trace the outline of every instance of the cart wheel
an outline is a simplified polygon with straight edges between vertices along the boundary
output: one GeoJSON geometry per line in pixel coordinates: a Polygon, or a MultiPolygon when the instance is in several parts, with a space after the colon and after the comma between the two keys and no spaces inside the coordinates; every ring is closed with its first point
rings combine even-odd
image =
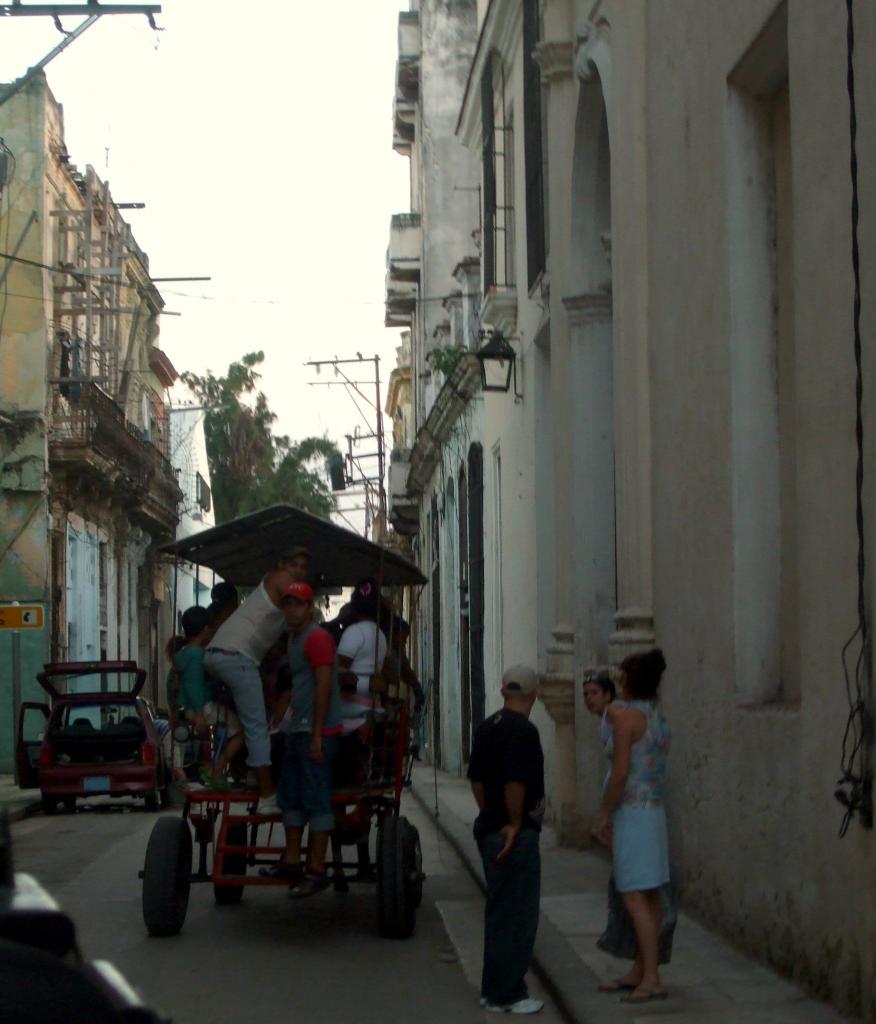
{"type": "Polygon", "coordinates": [[[423,885],[424,875],[422,869],[422,854],[419,833],[415,826],[408,824],[405,842],[405,861],[406,883],[410,888],[410,894],[415,908],[420,906],[423,896],[423,885]]]}
{"type": "MultiPolygon", "coordinates": [[[[242,898],[244,886],[214,886],[214,897],[217,904],[222,905],[230,905],[239,903],[242,898]]],[[[246,875],[247,859],[246,854],[235,854],[225,856],[223,867],[224,875],[246,875]]],[[[247,844],[247,829],[245,824],[229,825],[226,842],[230,845],[243,846],[247,844]]]]}
{"type": "Polygon", "coordinates": [[[42,812],[46,815],[53,815],[57,813],[58,805],[58,798],[44,795],[41,795],[41,806],[42,812]]]}
{"type": "Polygon", "coordinates": [[[385,816],[378,831],[377,848],[377,888],[379,931],[383,937],[406,938],[413,933],[416,920],[416,909],[422,897],[422,882],[420,848],[418,832],[403,816],[385,816]]]}
{"type": "Polygon", "coordinates": [[[183,818],[163,817],[155,823],[147,845],[143,876],[142,904],[144,921],[150,936],[170,936],[179,933],[185,920],[190,888],[192,860],[192,839],[189,825],[183,818]]]}

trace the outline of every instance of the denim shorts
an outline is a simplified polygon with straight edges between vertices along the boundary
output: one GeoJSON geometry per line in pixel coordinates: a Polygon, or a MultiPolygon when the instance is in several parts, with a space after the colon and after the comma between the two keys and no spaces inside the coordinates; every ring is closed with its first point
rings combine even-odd
{"type": "Polygon", "coordinates": [[[310,732],[286,734],[284,754],[276,799],[283,812],[284,827],[300,828],[309,823],[311,831],[331,831],[334,826],[334,816],[331,803],[333,761],[337,750],[338,740],[337,736],[323,736],[322,741],[322,762],[315,762],[309,755],[311,736],[310,732]]]}

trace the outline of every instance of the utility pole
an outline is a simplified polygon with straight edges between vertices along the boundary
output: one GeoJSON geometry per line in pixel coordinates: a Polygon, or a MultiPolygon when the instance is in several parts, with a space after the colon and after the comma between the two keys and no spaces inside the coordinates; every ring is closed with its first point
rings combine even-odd
{"type": "Polygon", "coordinates": [[[341,386],[345,388],[366,424],[370,427],[370,422],[356,399],[357,395],[375,411],[376,426],[373,432],[365,434],[346,435],[348,443],[347,464],[349,468],[348,483],[357,482],[352,472],[357,469],[364,487],[366,519],[366,536],[370,525],[376,520],[385,531],[387,521],[387,506],[385,486],[385,445],[380,380],[380,357],[376,355],[369,358],[360,355],[356,358],[346,359],[312,360],[303,365],[315,368],[318,374],[323,366],[331,366],[338,380],[323,382],[310,381],[310,386],[341,386]],[[354,380],[340,367],[351,364],[360,365],[374,363],[374,380],[354,380]],[[363,454],[354,453],[354,443],[374,438],[376,445],[376,452],[363,454]],[[371,476],[361,467],[362,460],[377,458],[377,477],[371,476]],[[377,506],[375,511],[371,497],[371,489],[375,483],[377,491],[377,506]],[[373,386],[375,397],[373,401],[362,388],[373,386]]]}
{"type": "Polygon", "coordinates": [[[12,4],[0,4],[0,17],[15,17],[34,16],[51,17],[57,29],[65,37],[58,45],[11,84],[0,98],[1,106],[15,95],[52,60],[98,21],[104,15],[135,14],[144,15],[153,29],[158,30],[153,17],[161,12],[161,4],[102,4],[94,0],[85,3],[24,5],[21,0],[13,0],[12,4]],[[60,17],[83,15],[86,19],[73,30],[68,32],[61,26],[60,17]]]}

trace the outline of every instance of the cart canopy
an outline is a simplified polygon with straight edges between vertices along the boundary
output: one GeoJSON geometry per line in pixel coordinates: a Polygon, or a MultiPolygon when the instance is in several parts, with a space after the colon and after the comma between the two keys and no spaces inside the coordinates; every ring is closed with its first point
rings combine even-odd
{"type": "Polygon", "coordinates": [[[255,587],[282,555],[287,554],[296,546],[304,546],[310,550],[314,579],[324,587],[349,586],[366,576],[379,576],[384,585],[422,585],[427,580],[414,565],[403,557],[327,520],[291,506],[278,505],[249,514],[162,546],[160,550],[178,558],[213,570],[225,580],[242,587],[255,587]]]}

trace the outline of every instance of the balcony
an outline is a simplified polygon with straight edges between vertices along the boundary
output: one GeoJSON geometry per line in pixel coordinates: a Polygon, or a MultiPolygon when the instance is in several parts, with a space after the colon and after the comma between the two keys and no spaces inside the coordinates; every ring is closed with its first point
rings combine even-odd
{"type": "Polygon", "coordinates": [[[420,215],[416,213],[393,214],[391,220],[389,249],[387,257],[388,265],[388,275],[393,283],[418,282],[420,277],[421,257],[421,232],[420,215]]]}
{"type": "Polygon", "coordinates": [[[52,395],[52,408],[49,438],[49,467],[54,487],[87,487],[121,504],[131,518],[153,534],[172,536],[178,519],[177,506],[182,497],[172,465],[155,444],[145,438],[142,431],[127,420],[121,407],[95,383],[84,381],[55,384],[52,395]]]}
{"type": "Polygon", "coordinates": [[[416,498],[407,494],[407,483],[410,466],[410,449],[392,449],[389,470],[389,520],[396,532],[405,536],[412,536],[419,530],[419,512],[416,498]]]}
{"type": "Polygon", "coordinates": [[[385,326],[409,328],[411,327],[417,299],[418,285],[414,282],[394,282],[387,270],[385,293],[385,326]]]}
{"type": "Polygon", "coordinates": [[[404,11],[399,13],[398,30],[398,58],[396,68],[396,94],[414,102],[418,99],[419,89],[419,74],[421,49],[420,36],[419,13],[414,11],[404,11]]]}
{"type": "Polygon", "coordinates": [[[390,241],[387,253],[387,266],[385,299],[386,307],[385,324],[389,327],[410,327],[416,306],[421,264],[421,238],[420,215],[415,213],[393,215],[391,220],[390,241]]]}
{"type": "Polygon", "coordinates": [[[400,155],[410,156],[411,149],[416,137],[416,122],[417,108],[416,103],[406,99],[397,93],[393,101],[393,150],[400,155]]]}

